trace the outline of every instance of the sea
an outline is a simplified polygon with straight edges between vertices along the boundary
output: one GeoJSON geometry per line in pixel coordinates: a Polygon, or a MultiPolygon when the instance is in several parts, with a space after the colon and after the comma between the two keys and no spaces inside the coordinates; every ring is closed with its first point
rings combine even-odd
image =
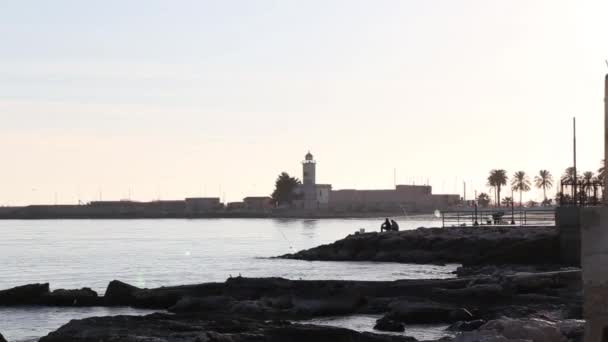
{"type": "MultiPolygon", "coordinates": [[[[383,218],[371,219],[222,219],[42,220],[0,220],[0,289],[33,283],[50,283],[51,289],[90,287],[102,295],[110,281],[116,279],[141,287],[153,287],[223,281],[230,277],[279,277],[294,279],[392,280],[401,279],[450,278],[458,265],[420,265],[368,262],[334,262],[275,259],[271,257],[330,243],[362,229],[366,231],[378,231],[383,218]]],[[[139,315],[147,314],[152,311],[129,308],[57,308],[35,307],[0,307],[0,331],[8,341],[34,341],[73,319],[124,314],[139,315]]],[[[371,331],[376,316],[347,316],[315,319],[313,323],[345,327],[361,331],[371,331]]],[[[402,230],[423,227],[441,227],[441,220],[433,216],[410,216],[396,218],[402,230]]],[[[416,326],[406,330],[406,334],[420,338],[448,336],[443,326],[416,326]]]]}

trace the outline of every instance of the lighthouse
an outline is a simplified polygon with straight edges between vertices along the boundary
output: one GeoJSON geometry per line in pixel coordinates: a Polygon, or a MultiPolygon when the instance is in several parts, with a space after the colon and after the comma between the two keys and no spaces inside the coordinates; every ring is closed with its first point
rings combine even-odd
{"type": "Polygon", "coordinates": [[[316,190],[316,162],[313,156],[309,151],[305,156],[303,163],[302,161],[303,171],[303,178],[302,191],[304,206],[305,209],[316,209],[318,206],[316,190]]]}

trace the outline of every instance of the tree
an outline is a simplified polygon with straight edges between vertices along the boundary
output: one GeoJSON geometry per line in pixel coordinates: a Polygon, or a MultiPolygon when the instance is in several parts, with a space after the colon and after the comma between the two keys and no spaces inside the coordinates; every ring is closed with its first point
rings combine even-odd
{"type": "Polygon", "coordinates": [[[531,200],[526,203],[526,205],[527,207],[532,208],[538,206],[538,202],[534,201],[535,200],[531,200]]]}
{"type": "Polygon", "coordinates": [[[583,189],[589,199],[590,195],[591,197],[590,191],[592,188],[596,179],[595,178],[593,172],[589,171],[587,171],[583,173],[582,179],[582,183],[583,189]]]}
{"type": "Polygon", "coordinates": [[[598,173],[597,177],[600,182],[604,183],[605,175],[605,161],[603,158],[601,162],[601,167],[598,169],[597,173],[598,173]]]}
{"type": "Polygon", "coordinates": [[[565,181],[572,182],[576,179],[577,180],[581,179],[580,178],[577,171],[577,175],[575,177],[575,168],[573,167],[570,167],[566,168],[563,175],[562,176],[562,181],[565,181]]]}
{"type": "Polygon", "coordinates": [[[513,204],[513,200],[512,197],[506,197],[502,199],[502,205],[508,207],[512,205],[513,204]]]}
{"type": "Polygon", "coordinates": [[[283,171],[277,178],[275,182],[275,189],[271,196],[274,204],[278,206],[291,204],[296,197],[295,189],[302,183],[299,179],[289,176],[289,174],[283,171]]]}
{"type": "Polygon", "coordinates": [[[517,171],[513,176],[513,178],[511,182],[512,190],[515,191],[519,191],[520,195],[520,206],[522,206],[522,198],[523,192],[528,191],[531,189],[531,183],[528,177],[525,173],[524,171],[517,171]]]}
{"type": "Polygon", "coordinates": [[[488,194],[484,193],[480,193],[477,198],[477,200],[478,204],[482,207],[486,207],[488,206],[490,202],[490,198],[488,194]]]}
{"type": "Polygon", "coordinates": [[[538,175],[534,177],[536,178],[534,179],[535,183],[535,186],[540,189],[541,187],[543,190],[543,194],[544,198],[543,203],[547,203],[547,199],[546,190],[552,188],[553,184],[553,177],[549,171],[547,170],[540,170],[538,175]]]}
{"type": "Polygon", "coordinates": [[[499,204],[501,187],[506,185],[508,178],[504,169],[494,169],[490,171],[490,174],[487,179],[488,185],[495,188],[495,202],[498,206],[499,204]]]}

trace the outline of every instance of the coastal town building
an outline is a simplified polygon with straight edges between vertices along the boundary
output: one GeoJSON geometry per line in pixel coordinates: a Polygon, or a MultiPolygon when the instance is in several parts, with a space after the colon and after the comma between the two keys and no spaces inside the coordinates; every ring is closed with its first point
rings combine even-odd
{"type": "Polygon", "coordinates": [[[334,190],[330,184],[316,184],[316,162],[312,154],[308,151],[302,163],[303,170],[302,176],[303,182],[296,190],[298,199],[294,201],[293,208],[303,210],[312,210],[342,212],[356,211],[381,212],[389,211],[400,212],[433,211],[439,209],[444,209],[456,205],[460,202],[460,196],[456,194],[437,195],[432,193],[432,187],[427,185],[398,185],[393,189],[366,190],[348,189],[334,190]]]}

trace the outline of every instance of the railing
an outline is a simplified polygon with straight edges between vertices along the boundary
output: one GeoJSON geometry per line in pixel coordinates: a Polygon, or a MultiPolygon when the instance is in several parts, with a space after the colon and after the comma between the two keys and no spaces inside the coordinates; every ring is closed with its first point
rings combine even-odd
{"type": "Polygon", "coordinates": [[[555,225],[555,208],[551,207],[543,208],[519,208],[505,207],[503,208],[466,208],[455,210],[445,211],[441,213],[443,227],[458,226],[551,226],[555,225]]]}

